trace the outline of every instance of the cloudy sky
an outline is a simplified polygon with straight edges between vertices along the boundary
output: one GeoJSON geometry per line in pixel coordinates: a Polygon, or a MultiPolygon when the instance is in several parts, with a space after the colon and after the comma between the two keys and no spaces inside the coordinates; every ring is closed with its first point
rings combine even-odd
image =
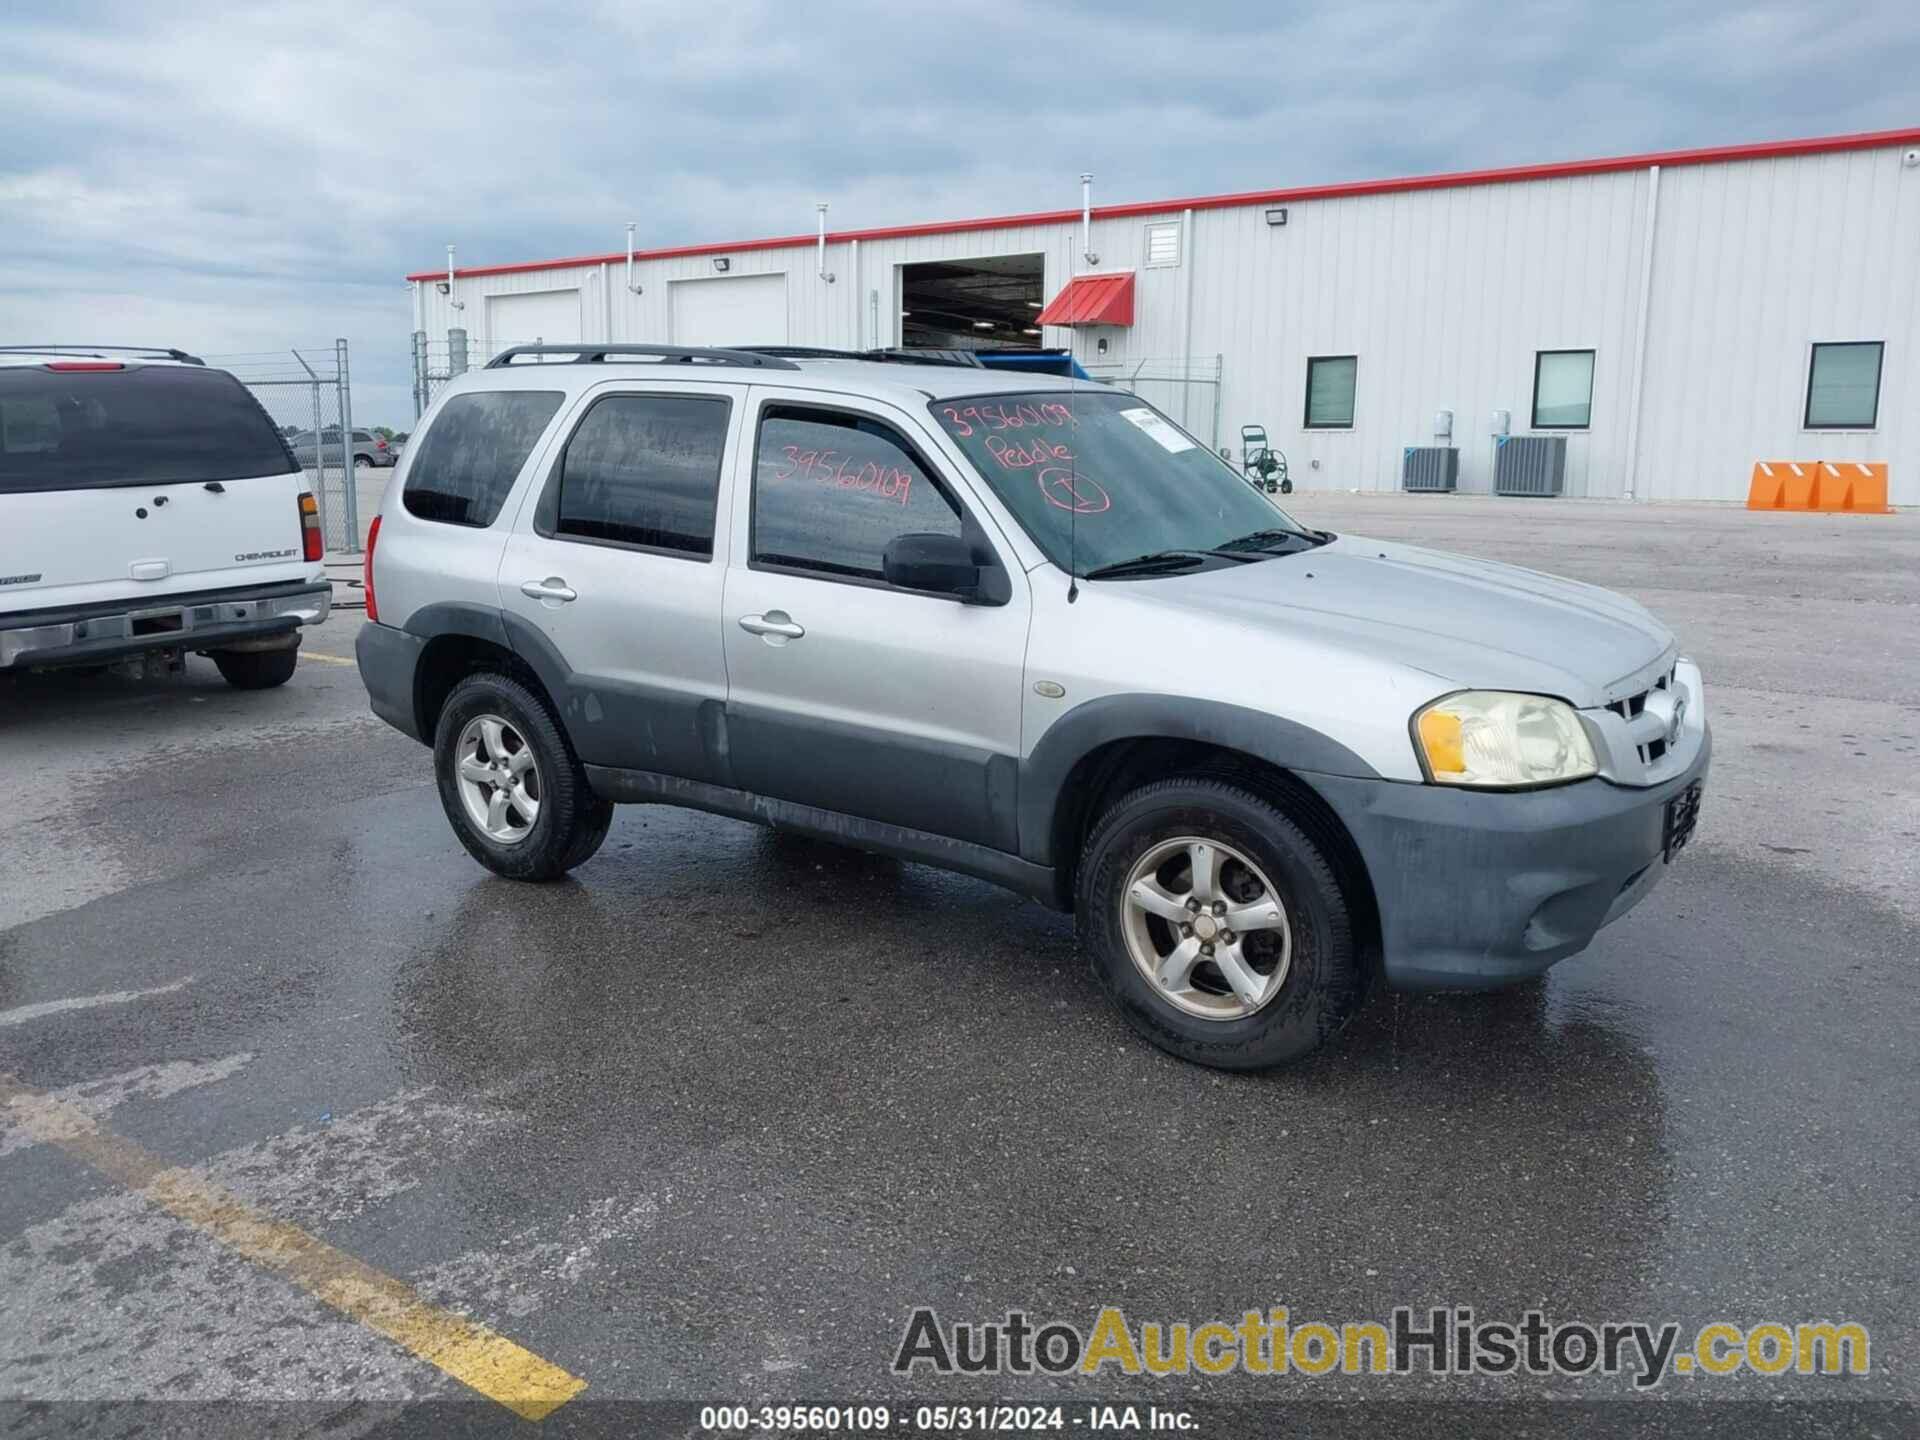
{"type": "Polygon", "coordinates": [[[210,354],[277,351],[345,336],[353,345],[357,421],[409,425],[407,272],[435,265],[450,241],[471,264],[619,249],[630,219],[643,246],[807,231],[820,198],[844,227],[1077,205],[1077,173],[1094,170],[1104,202],[1905,126],[1920,122],[1920,10],[1911,1],[1511,5],[1493,0],[1345,0],[1320,6],[1119,0],[948,3],[714,0],[697,3],[448,3],[0,0],[0,332],[12,339],[179,344],[210,354]]]}

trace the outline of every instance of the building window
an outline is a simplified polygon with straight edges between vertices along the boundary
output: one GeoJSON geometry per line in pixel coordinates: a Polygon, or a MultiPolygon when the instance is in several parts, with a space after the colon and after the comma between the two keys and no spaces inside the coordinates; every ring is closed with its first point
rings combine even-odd
{"type": "Polygon", "coordinates": [[[1351,429],[1354,421],[1357,368],[1357,356],[1310,357],[1307,362],[1305,429],[1351,429]]]}
{"type": "Polygon", "coordinates": [[[1586,350],[1537,351],[1531,429],[1585,429],[1590,427],[1592,390],[1595,351],[1586,350]]]}
{"type": "Polygon", "coordinates": [[[1180,264],[1181,236],[1181,226],[1179,221],[1154,222],[1146,226],[1146,252],[1145,267],[1150,268],[1176,267],[1180,264]]]}
{"type": "Polygon", "coordinates": [[[1877,406],[1884,347],[1883,342],[1854,342],[1846,343],[1815,343],[1812,347],[1804,420],[1805,429],[1874,429],[1877,423],[1877,406]]]}

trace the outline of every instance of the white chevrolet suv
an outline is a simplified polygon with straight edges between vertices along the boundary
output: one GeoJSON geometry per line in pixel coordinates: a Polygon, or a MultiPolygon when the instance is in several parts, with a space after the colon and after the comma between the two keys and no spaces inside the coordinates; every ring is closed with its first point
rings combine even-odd
{"type": "Polygon", "coordinates": [[[0,348],[0,672],[98,666],[156,659],[176,668],[187,651],[208,655],[235,688],[260,689],[284,683],[296,669],[301,627],[323,622],[331,607],[316,505],[302,471],[263,409],[234,377],[177,350],[53,346],[0,348]]]}
{"type": "Polygon", "coordinates": [[[966,872],[1075,913],[1094,973],[1131,1023],[1167,1051],[1216,1067],[1255,1069],[1302,1056],[1343,1025],[1374,978],[1409,988],[1482,988],[1536,976],[1639,902],[1692,832],[1711,749],[1700,675],[1656,618],[1620,595],[1521,569],[1302,527],[1152,407],[1107,386],[881,357],[613,346],[519,348],[447,388],[410,442],[369,545],[359,663],[375,713],[432,748],[443,808],[469,852],[502,876],[551,880],[596,852],[619,801],[693,807],[966,872]]]}

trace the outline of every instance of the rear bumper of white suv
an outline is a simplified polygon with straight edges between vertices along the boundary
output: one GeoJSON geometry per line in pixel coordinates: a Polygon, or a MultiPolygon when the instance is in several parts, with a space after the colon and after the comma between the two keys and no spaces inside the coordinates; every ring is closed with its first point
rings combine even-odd
{"type": "Polygon", "coordinates": [[[171,649],[201,651],[292,635],[302,626],[322,623],[331,611],[331,587],[325,582],[293,581],[280,584],[148,597],[66,609],[0,613],[0,670],[107,663],[131,655],[171,649]]]}

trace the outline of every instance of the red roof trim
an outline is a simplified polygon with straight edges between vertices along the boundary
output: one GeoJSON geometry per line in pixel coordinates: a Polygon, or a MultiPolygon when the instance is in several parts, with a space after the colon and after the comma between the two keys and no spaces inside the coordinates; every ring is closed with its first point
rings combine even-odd
{"type": "Polygon", "coordinates": [[[1035,324],[1060,326],[1099,325],[1131,326],[1134,318],[1134,271],[1081,275],[1071,279],[1038,315],[1035,324]]]}
{"type": "MultiPolygon", "coordinates": [[[[1920,127],[1895,130],[1682,150],[1532,165],[1094,207],[1094,219],[1121,219],[1182,211],[1287,203],[1613,173],[1653,166],[1674,167],[1803,156],[1920,143],[1920,127]]],[[[831,232],[828,242],[868,241],[1079,221],[1079,210],[1062,210],[831,232]]],[[[740,242],[700,244],[635,251],[635,260],[654,260],[810,246],[817,243],[817,234],[803,234],[740,242]]],[[[624,250],[602,254],[456,269],[456,279],[625,262],[624,250]]],[[[409,273],[408,281],[445,280],[445,270],[409,273]]]]}

